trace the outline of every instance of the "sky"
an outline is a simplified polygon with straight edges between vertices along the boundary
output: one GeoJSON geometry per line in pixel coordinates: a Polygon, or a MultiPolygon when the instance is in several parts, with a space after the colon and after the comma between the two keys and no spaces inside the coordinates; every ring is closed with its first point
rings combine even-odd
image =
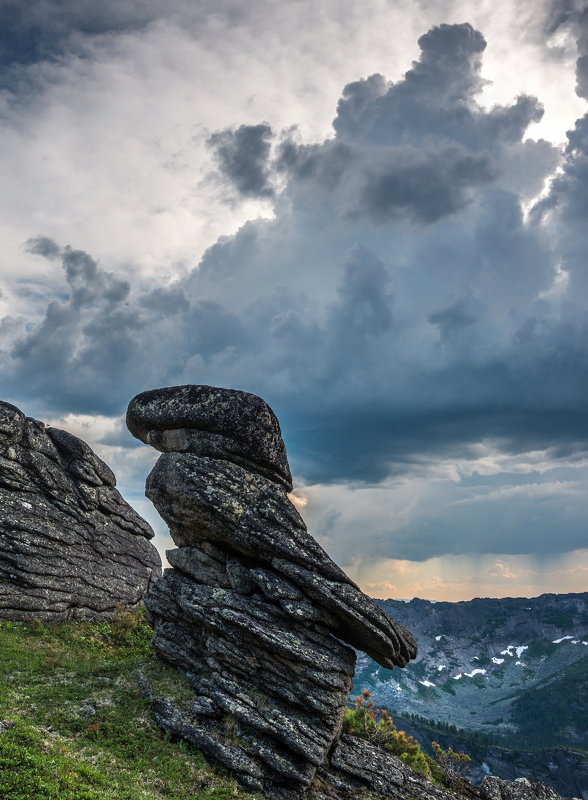
{"type": "Polygon", "coordinates": [[[280,419],[295,481],[294,499],[314,537],[371,596],[454,600],[588,590],[588,261],[588,12],[579,0],[415,0],[259,0],[255,3],[199,0],[0,0],[0,396],[31,415],[83,437],[115,470],[121,492],[153,525],[159,550],[172,546],[164,525],[143,495],[144,480],[158,454],[132,439],[123,422],[127,403],[139,391],[189,382],[253,391],[268,401],[280,419]]]}

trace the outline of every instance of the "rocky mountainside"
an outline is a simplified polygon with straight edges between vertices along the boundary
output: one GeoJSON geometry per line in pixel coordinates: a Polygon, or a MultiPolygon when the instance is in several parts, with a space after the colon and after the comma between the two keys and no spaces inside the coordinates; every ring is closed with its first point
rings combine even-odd
{"type": "Polygon", "coordinates": [[[560,595],[546,594],[536,598],[477,599],[461,603],[433,602],[417,599],[407,602],[393,600],[377,601],[381,607],[413,631],[419,643],[419,657],[404,670],[385,670],[365,656],[359,655],[353,690],[369,689],[378,703],[390,709],[412,733],[425,742],[433,738],[461,746],[476,756],[480,775],[485,768],[509,778],[514,771],[551,781],[560,791],[588,793],[588,643],[588,593],[560,595]],[[409,715],[417,715],[433,723],[415,720],[409,715]],[[456,728],[470,735],[457,736],[456,728]],[[564,747],[569,751],[564,754],[556,749],[564,747]]]}

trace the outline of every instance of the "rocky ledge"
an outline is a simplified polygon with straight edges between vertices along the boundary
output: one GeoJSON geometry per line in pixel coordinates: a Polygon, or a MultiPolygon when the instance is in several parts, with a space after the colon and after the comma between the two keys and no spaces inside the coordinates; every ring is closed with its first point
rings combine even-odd
{"type": "Polygon", "coordinates": [[[479,787],[464,780],[458,780],[452,790],[444,789],[432,783],[412,770],[398,758],[384,751],[368,741],[356,737],[342,736],[331,754],[328,766],[319,771],[315,784],[317,788],[309,792],[305,800],[355,800],[359,798],[389,800],[566,800],[551,788],[538,781],[522,778],[512,781],[506,781],[494,776],[486,776],[479,787]]]}
{"type": "Polygon", "coordinates": [[[148,540],[154,535],[149,525],[124,501],[116,488],[114,474],[81,439],[27,417],[13,405],[0,401],[0,619],[15,621],[38,619],[45,622],[57,622],[68,619],[94,620],[113,614],[118,604],[131,608],[140,602],[147,589],[161,573],[161,562],[157,551],[148,540]]]}

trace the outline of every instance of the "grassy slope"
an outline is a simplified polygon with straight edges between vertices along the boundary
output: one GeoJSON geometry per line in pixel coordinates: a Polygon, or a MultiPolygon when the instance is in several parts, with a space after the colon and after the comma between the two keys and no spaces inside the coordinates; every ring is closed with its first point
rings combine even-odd
{"type": "Polygon", "coordinates": [[[158,800],[250,800],[222,770],[208,765],[201,754],[184,743],[172,743],[152,723],[147,703],[138,692],[135,676],[138,664],[150,660],[149,644],[150,630],[140,617],[123,612],[111,623],[92,624],[69,623],[48,627],[38,624],[0,623],[0,797],[6,800],[158,800]]]}

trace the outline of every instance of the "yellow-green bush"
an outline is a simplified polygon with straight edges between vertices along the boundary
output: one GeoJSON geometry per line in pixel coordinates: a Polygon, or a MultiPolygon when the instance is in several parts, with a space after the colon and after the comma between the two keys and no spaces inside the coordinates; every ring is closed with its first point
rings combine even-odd
{"type": "Polygon", "coordinates": [[[414,770],[430,780],[433,778],[432,765],[432,759],[422,751],[418,741],[401,730],[397,730],[391,717],[386,709],[376,708],[369,691],[365,688],[361,695],[356,697],[354,707],[347,709],[344,722],[344,731],[349,734],[366,738],[399,758],[414,770]]]}

